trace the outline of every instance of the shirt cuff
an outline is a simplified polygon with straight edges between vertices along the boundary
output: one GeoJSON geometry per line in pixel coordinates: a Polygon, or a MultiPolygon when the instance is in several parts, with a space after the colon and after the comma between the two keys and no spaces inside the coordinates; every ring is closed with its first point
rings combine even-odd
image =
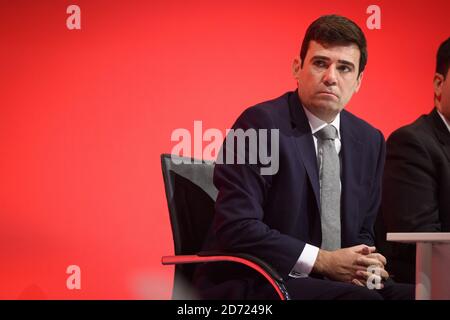
{"type": "Polygon", "coordinates": [[[298,278],[307,277],[311,272],[317,257],[319,251],[318,247],[306,244],[299,258],[290,273],[289,276],[294,278],[298,278]]]}

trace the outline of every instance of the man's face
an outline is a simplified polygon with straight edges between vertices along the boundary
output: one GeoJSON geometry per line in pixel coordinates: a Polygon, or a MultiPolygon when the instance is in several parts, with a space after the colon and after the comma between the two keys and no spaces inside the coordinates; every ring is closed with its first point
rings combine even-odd
{"type": "Polygon", "coordinates": [[[436,73],[434,79],[435,101],[436,106],[439,111],[443,114],[448,121],[450,121],[450,69],[449,69],[445,78],[445,80],[443,75],[436,73]]]}
{"type": "Polygon", "coordinates": [[[302,68],[300,58],[295,58],[293,65],[293,73],[298,82],[300,99],[306,108],[322,120],[329,122],[333,121],[336,116],[345,106],[349,101],[354,93],[358,91],[361,83],[362,75],[358,76],[360,54],[360,50],[356,44],[342,45],[324,46],[315,41],[311,41],[302,68]]]}

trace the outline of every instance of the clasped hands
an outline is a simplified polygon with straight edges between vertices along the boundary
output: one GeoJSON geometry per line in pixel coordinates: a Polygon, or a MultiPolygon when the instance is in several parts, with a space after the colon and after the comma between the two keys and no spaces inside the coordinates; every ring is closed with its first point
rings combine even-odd
{"type": "Polygon", "coordinates": [[[374,279],[380,284],[380,288],[383,288],[383,281],[389,278],[389,273],[385,270],[386,258],[381,254],[376,252],[376,248],[361,244],[356,246],[340,249],[333,251],[328,251],[320,249],[312,271],[321,274],[332,280],[351,283],[361,286],[366,286],[368,280],[374,279]]]}

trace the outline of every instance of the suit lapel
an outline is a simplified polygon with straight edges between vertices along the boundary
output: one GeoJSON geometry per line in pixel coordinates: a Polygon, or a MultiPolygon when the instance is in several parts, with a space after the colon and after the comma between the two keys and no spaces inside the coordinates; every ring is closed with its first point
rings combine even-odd
{"type": "MultiPolygon", "coordinates": [[[[357,197],[360,191],[362,178],[363,145],[358,138],[358,134],[353,127],[349,115],[344,109],[341,113],[341,122],[340,129],[342,145],[340,155],[342,167],[341,174],[341,183],[342,187],[341,200],[341,228],[342,246],[346,246],[351,243],[354,235],[359,233],[358,227],[359,215],[359,205],[357,197]]],[[[297,150],[297,157],[304,166],[312,186],[316,201],[317,206],[320,213],[320,189],[318,167],[314,144],[309,123],[300,102],[297,90],[290,95],[289,105],[292,121],[297,129],[294,132],[294,137],[297,150]]]]}
{"type": "Polygon", "coordinates": [[[297,148],[296,154],[299,161],[304,165],[312,187],[315,196],[318,209],[320,210],[320,192],[318,168],[313,138],[312,139],[311,129],[304,111],[299,99],[297,90],[290,94],[289,103],[290,113],[292,121],[296,128],[297,129],[293,131],[295,144],[297,148]]]}
{"type": "Polygon", "coordinates": [[[437,137],[441,144],[448,161],[450,162],[450,133],[448,129],[442,119],[438,113],[436,107],[431,113],[430,115],[433,123],[433,128],[435,132],[437,137]]]}
{"type": "Polygon", "coordinates": [[[357,234],[359,231],[357,230],[359,218],[359,205],[356,194],[359,194],[359,188],[361,187],[363,146],[361,142],[359,141],[358,136],[350,122],[350,118],[345,110],[341,112],[341,137],[342,141],[341,156],[342,169],[341,174],[342,193],[341,194],[341,222],[342,226],[341,230],[343,246],[349,244],[350,240],[349,236],[357,234]]]}

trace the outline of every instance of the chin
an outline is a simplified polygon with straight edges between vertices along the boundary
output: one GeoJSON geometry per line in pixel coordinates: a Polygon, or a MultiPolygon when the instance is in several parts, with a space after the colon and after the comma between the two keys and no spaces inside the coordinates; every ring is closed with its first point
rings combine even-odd
{"type": "Polygon", "coordinates": [[[343,108],[342,106],[335,103],[323,102],[321,102],[321,103],[317,105],[323,112],[331,114],[332,113],[339,113],[343,108]]]}

